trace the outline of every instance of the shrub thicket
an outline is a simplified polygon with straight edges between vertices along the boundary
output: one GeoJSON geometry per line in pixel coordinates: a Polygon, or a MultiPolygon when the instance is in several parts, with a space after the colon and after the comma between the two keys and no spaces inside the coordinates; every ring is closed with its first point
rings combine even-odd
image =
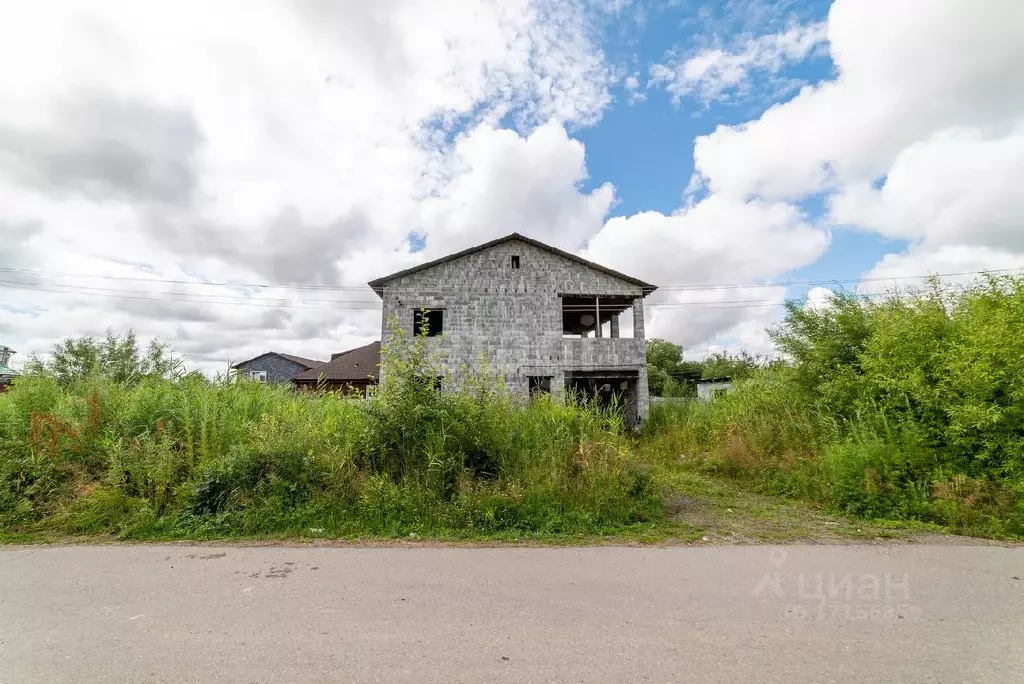
{"type": "Polygon", "coordinates": [[[935,281],[927,290],[895,292],[873,299],[838,293],[825,308],[790,304],[785,320],[772,332],[776,343],[789,362],[754,372],[731,393],[708,404],[658,405],[648,427],[655,444],[667,453],[692,454],[706,468],[752,479],[765,489],[819,500],[844,511],[867,516],[932,520],[967,531],[1024,533],[1024,277],[990,277],[963,288],[942,287],[935,281]]]}

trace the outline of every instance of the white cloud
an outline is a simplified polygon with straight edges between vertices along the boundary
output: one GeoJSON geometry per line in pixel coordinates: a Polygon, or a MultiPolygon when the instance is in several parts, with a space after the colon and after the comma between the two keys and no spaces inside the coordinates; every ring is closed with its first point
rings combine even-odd
{"type": "Polygon", "coordinates": [[[586,195],[579,190],[579,184],[587,178],[584,144],[569,138],[561,124],[551,123],[537,129],[525,138],[510,130],[480,127],[458,140],[450,158],[449,180],[435,196],[424,201],[422,206],[423,226],[428,236],[424,257],[432,258],[513,232],[519,232],[571,251],[579,249],[588,238],[598,231],[615,198],[613,186],[606,183],[586,195]]]}
{"type": "Polygon", "coordinates": [[[829,11],[827,36],[837,78],[803,90],[793,100],[773,106],[755,120],[737,126],[723,126],[695,141],[695,167],[708,192],[742,198],[758,197],[770,200],[801,200],[825,192],[830,222],[908,242],[905,253],[885,255],[868,275],[863,290],[874,291],[922,282],[906,276],[1017,267],[1024,264],[1024,203],[1019,189],[1024,183],[1024,88],[1020,87],[1020,65],[1024,63],[1024,4],[1012,0],[997,0],[973,4],[950,0],[920,4],[867,0],[836,0],[829,11]]]}
{"type": "Polygon", "coordinates": [[[1019,86],[1020,66],[1024,61],[1024,4],[1013,0],[992,0],[982,3],[964,3],[959,0],[935,0],[924,10],[920,4],[879,0],[836,0],[828,16],[828,40],[839,77],[815,87],[807,87],[791,101],[772,107],[756,120],[737,126],[723,126],[695,142],[695,163],[711,190],[743,196],[798,197],[849,183],[871,181],[884,172],[903,148],[951,126],[969,125],[990,130],[1015,125],[1024,110],[1024,89],[1019,86]]]}
{"type": "Polygon", "coordinates": [[[866,183],[848,187],[831,199],[831,218],[837,223],[854,225],[877,231],[885,237],[921,241],[930,247],[955,244],[997,247],[1024,252],[1024,193],[1020,190],[1024,179],[1024,125],[1007,134],[987,137],[974,128],[958,128],[942,131],[901,151],[888,171],[883,185],[877,189],[866,183]]]}
{"type": "Polygon", "coordinates": [[[628,100],[630,104],[634,104],[645,101],[648,96],[644,93],[637,73],[633,73],[626,77],[623,84],[628,94],[628,100]]]}
{"type": "Polygon", "coordinates": [[[865,281],[857,289],[862,292],[881,292],[895,288],[920,287],[926,285],[926,276],[938,274],[959,274],[942,278],[943,282],[954,284],[964,284],[978,279],[981,271],[1018,271],[1024,269],[1024,254],[981,246],[945,245],[933,249],[913,247],[905,253],[885,255],[865,276],[865,281]]]}
{"type": "Polygon", "coordinates": [[[748,88],[751,72],[779,73],[786,65],[803,61],[826,40],[825,22],[806,25],[794,25],[782,32],[748,39],[736,49],[717,47],[704,49],[684,59],[665,64],[651,65],[651,84],[664,86],[677,100],[684,97],[695,96],[706,102],[717,100],[734,90],[742,93],[748,88]]]}
{"type": "MultiPolygon", "coordinates": [[[[764,350],[763,327],[778,318],[783,287],[745,287],[811,263],[828,247],[828,234],[787,200],[831,191],[830,219],[911,242],[907,253],[886,256],[872,272],[884,276],[1024,266],[1020,231],[1024,97],[1017,73],[1024,60],[1024,5],[1006,0],[971,5],[937,0],[926,8],[878,0],[837,0],[829,16],[827,38],[839,76],[740,126],[724,127],[696,141],[695,163],[709,193],[671,214],[644,212],[609,218],[617,200],[611,184],[589,184],[585,146],[566,132],[596,122],[608,105],[616,73],[633,102],[644,95],[639,75],[611,67],[596,42],[592,9],[621,15],[629,3],[604,0],[383,0],[379,2],[141,3],[105,1],[82,4],[13,4],[0,29],[0,267],[183,282],[67,278],[25,273],[0,275],[28,285],[0,289],[0,331],[21,352],[43,351],[61,336],[128,328],[169,340],[207,370],[271,349],[318,357],[378,336],[379,304],[364,282],[414,263],[512,231],[521,231],[658,284],[740,284],[740,289],[700,291],[666,288],[652,296],[647,332],[684,342],[689,352],[742,345],[764,350]],[[247,287],[243,283],[330,284],[337,290],[247,287]],[[406,236],[426,235],[426,251],[414,254],[406,236]],[[203,280],[240,284],[230,288],[202,285],[203,280]]],[[[813,24],[700,52],[665,68],[662,83],[679,96],[729,97],[822,46],[821,26],[813,24]]]]}
{"type": "Polygon", "coordinates": [[[821,287],[813,287],[807,294],[805,299],[804,308],[812,310],[818,310],[827,309],[830,305],[835,292],[829,288],[821,287]]]}
{"type": "MultiPolygon", "coordinates": [[[[609,219],[600,233],[590,240],[583,256],[656,284],[684,284],[698,286],[754,283],[812,263],[828,248],[828,235],[810,224],[796,207],[788,204],[757,201],[745,202],[714,195],[694,205],[685,207],[670,216],[653,211],[609,219]]],[[[665,288],[648,298],[652,313],[647,331],[650,336],[668,337],[690,347],[718,338],[749,337],[750,327],[762,328],[776,319],[785,296],[785,288],[740,288],[705,290],[665,288]]]]}
{"type": "Polygon", "coordinates": [[[586,3],[531,0],[353,1],[140,3],[108,0],[97,3],[13,4],[0,27],[0,203],[3,207],[0,266],[82,274],[186,281],[176,284],[19,274],[4,278],[29,284],[0,295],[0,330],[22,352],[45,351],[57,337],[134,326],[143,337],[163,336],[209,370],[269,348],[320,357],[379,335],[378,301],[364,282],[418,260],[405,238],[431,216],[449,219],[427,242],[475,242],[479,227],[471,220],[520,201],[519,220],[551,229],[556,222],[574,225],[577,244],[598,227],[614,194],[609,186],[584,196],[575,187],[586,174],[581,145],[569,139],[562,126],[592,124],[608,103],[613,74],[593,36],[586,3]],[[351,289],[325,291],[208,287],[201,280],[247,283],[324,283],[351,289]],[[508,113],[524,133],[499,131],[494,124],[508,113]],[[517,185],[531,172],[554,187],[517,185]],[[453,148],[444,138],[464,128],[453,148]],[[520,188],[515,199],[501,196],[506,188],[520,188]],[[240,305],[254,295],[259,306],[240,305]]]}

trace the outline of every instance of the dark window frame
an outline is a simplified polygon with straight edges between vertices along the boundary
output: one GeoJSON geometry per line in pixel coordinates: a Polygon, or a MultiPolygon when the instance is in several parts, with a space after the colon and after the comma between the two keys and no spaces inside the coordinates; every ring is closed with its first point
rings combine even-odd
{"type": "Polygon", "coordinates": [[[521,264],[519,255],[511,255],[511,269],[520,269],[521,264]]]}
{"type": "Polygon", "coordinates": [[[421,336],[421,330],[423,323],[423,316],[426,315],[428,330],[425,337],[436,337],[444,334],[444,308],[421,307],[413,309],[413,332],[414,336],[421,336]]]}

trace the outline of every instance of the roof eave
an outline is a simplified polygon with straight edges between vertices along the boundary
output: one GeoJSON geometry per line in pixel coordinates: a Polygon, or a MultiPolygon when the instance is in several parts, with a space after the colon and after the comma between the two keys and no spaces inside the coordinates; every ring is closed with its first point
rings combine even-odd
{"type": "MultiPolygon", "coordinates": [[[[264,357],[272,355],[290,362],[303,366],[308,370],[317,368],[325,362],[321,361],[317,361],[316,365],[309,365],[294,358],[290,358],[282,353],[274,351],[269,351],[243,361],[238,362],[230,366],[231,369],[236,369],[243,365],[264,357]]],[[[316,361],[312,359],[307,359],[310,361],[316,361]]]]}
{"type": "Polygon", "coordinates": [[[251,362],[271,354],[275,354],[275,352],[266,352],[256,356],[236,363],[230,366],[231,369],[236,369],[243,365],[251,362]]]}

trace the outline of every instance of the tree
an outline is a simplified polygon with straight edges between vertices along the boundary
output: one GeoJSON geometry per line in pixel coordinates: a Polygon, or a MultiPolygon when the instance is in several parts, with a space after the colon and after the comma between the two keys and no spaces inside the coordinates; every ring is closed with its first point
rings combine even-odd
{"type": "Polygon", "coordinates": [[[701,375],[700,364],[682,361],[682,347],[663,339],[656,338],[647,341],[646,351],[648,368],[648,379],[649,391],[652,396],[664,396],[671,397],[688,396],[694,393],[694,383],[701,375]]]}
{"type": "MultiPolygon", "coordinates": [[[[840,292],[832,294],[826,307],[806,307],[797,302],[787,302],[785,319],[768,331],[777,348],[791,360],[795,383],[810,396],[834,412],[849,416],[855,412],[854,401],[863,371],[860,360],[872,335],[872,307],[870,302],[852,293],[840,292]]],[[[899,306],[902,301],[898,296],[892,300],[899,306]]]]}
{"type": "Polygon", "coordinates": [[[701,379],[728,377],[736,380],[748,377],[757,369],[772,365],[774,361],[768,357],[743,351],[736,354],[731,354],[727,352],[718,352],[710,355],[700,364],[702,368],[701,379]]]}
{"type": "Polygon", "coordinates": [[[167,344],[157,339],[151,340],[144,353],[140,351],[135,333],[131,329],[123,336],[116,335],[108,328],[105,338],[100,339],[90,336],[67,338],[53,346],[50,359],[44,362],[37,357],[30,359],[27,371],[52,373],[62,385],[93,374],[101,375],[120,383],[135,383],[146,377],[172,378],[183,374],[183,363],[167,344]]]}

